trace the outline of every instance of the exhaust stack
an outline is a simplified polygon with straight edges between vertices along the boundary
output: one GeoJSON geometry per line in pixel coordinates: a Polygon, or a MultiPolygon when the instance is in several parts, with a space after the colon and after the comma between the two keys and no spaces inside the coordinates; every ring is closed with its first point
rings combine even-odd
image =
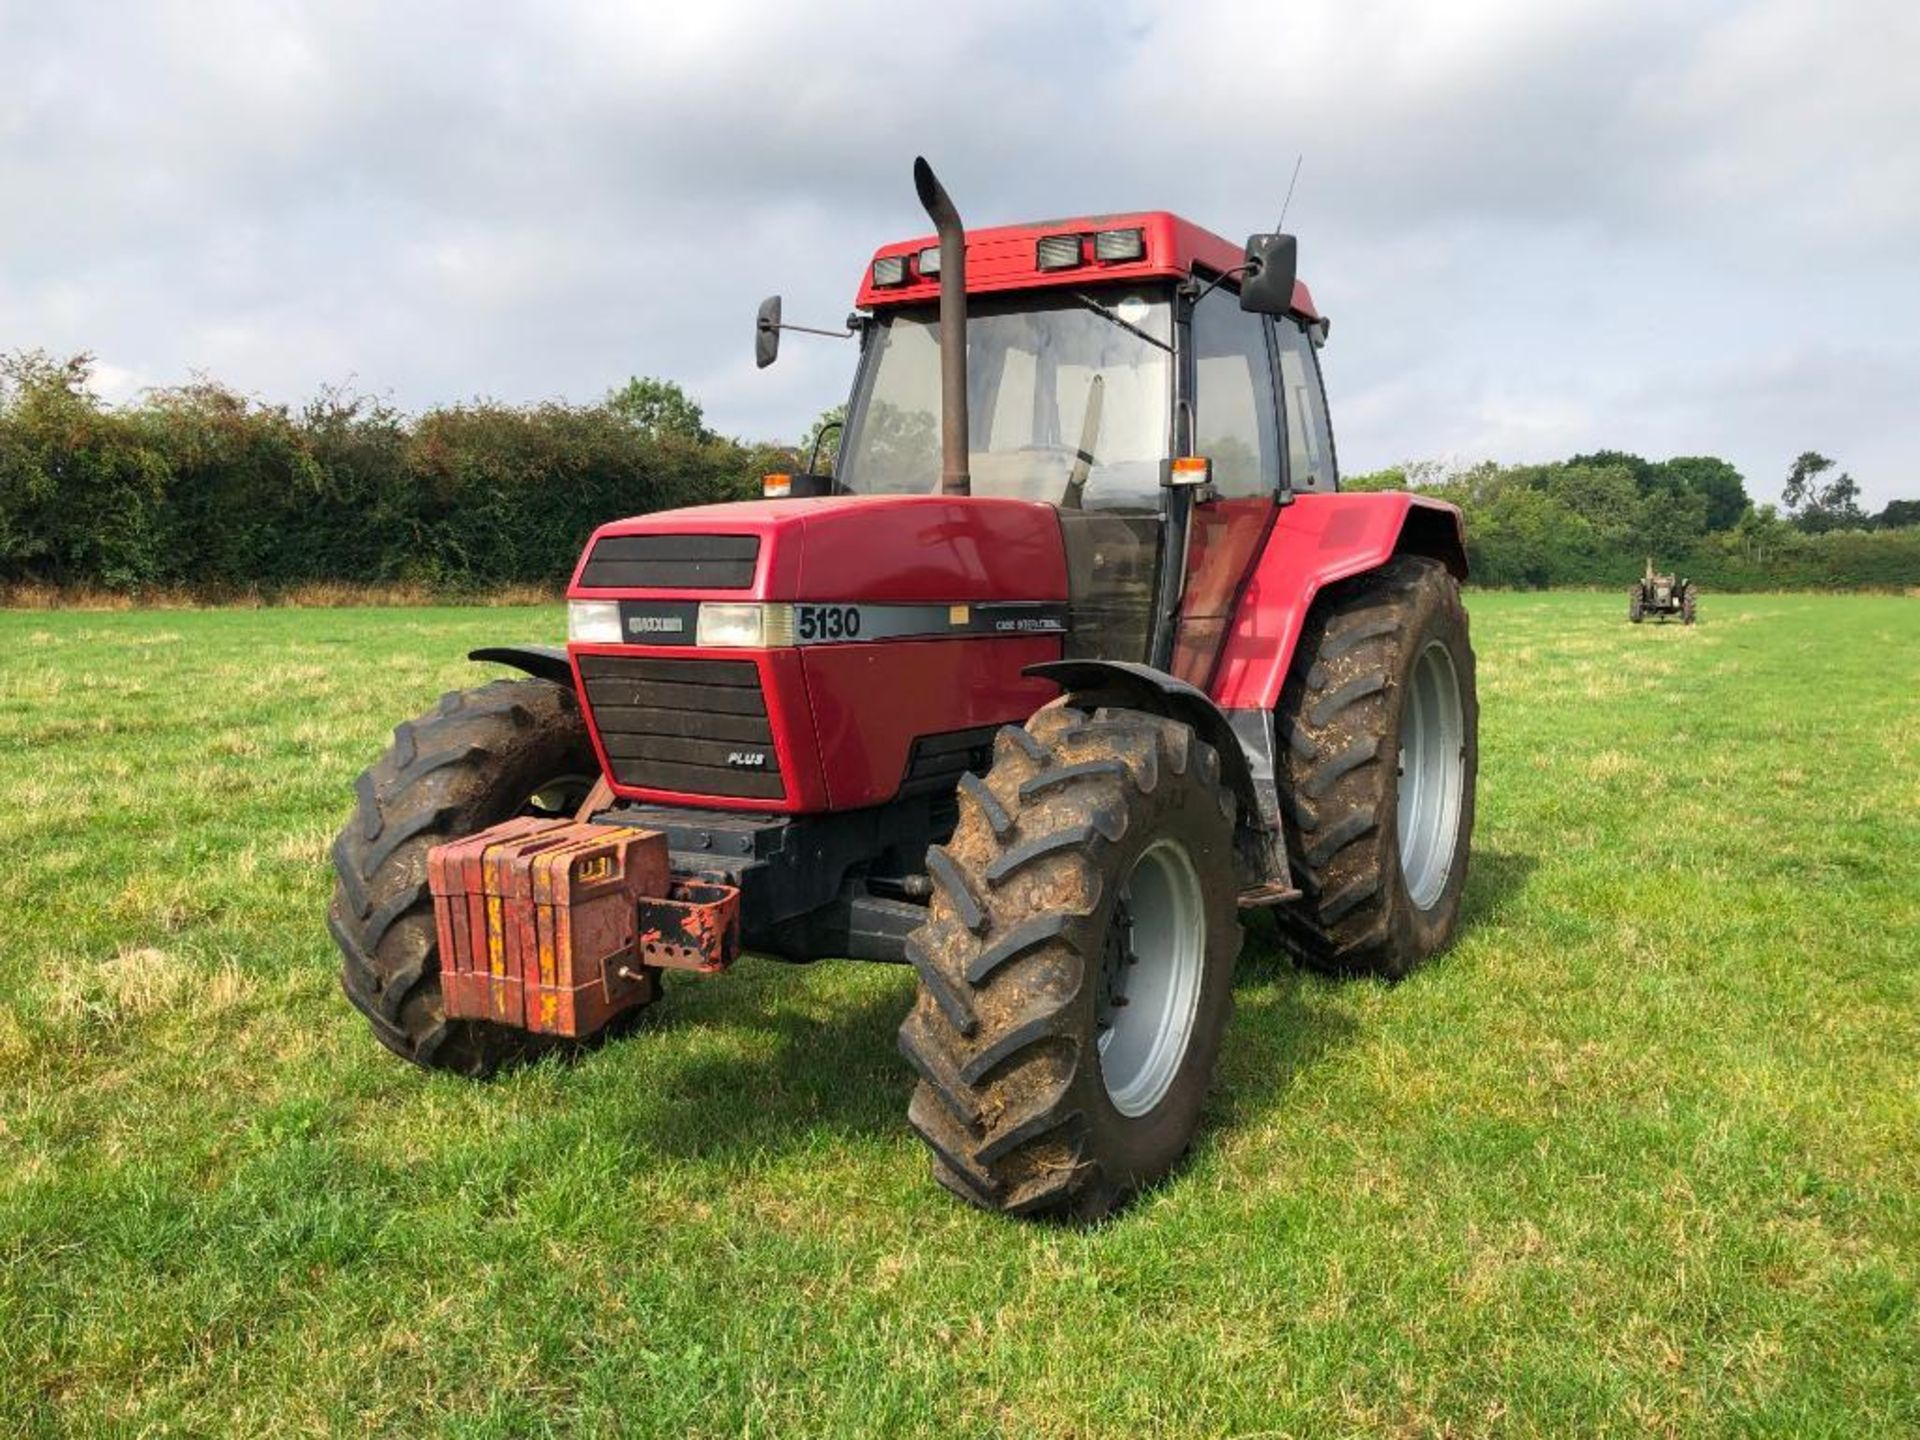
{"type": "Polygon", "coordinates": [[[955,207],[924,157],[914,161],[914,180],[918,197],[935,226],[940,248],[940,302],[939,319],[942,387],[942,495],[970,495],[964,227],[955,207]]]}

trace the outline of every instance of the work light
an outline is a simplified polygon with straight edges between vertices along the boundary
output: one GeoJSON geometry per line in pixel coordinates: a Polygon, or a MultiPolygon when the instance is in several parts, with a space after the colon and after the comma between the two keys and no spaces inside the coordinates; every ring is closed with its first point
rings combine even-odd
{"type": "Polygon", "coordinates": [[[879,257],[873,262],[872,271],[873,284],[877,287],[890,287],[905,284],[907,277],[907,257],[899,255],[879,257]]]}
{"type": "Polygon", "coordinates": [[[920,275],[924,278],[938,277],[940,270],[940,248],[936,245],[925,248],[919,253],[917,265],[920,275]]]}
{"type": "Polygon", "coordinates": [[[1135,261],[1145,258],[1144,231],[1138,228],[1101,231],[1094,236],[1094,254],[1096,261],[1109,263],[1135,261]]]}
{"type": "Polygon", "coordinates": [[[1036,258],[1037,268],[1044,270],[1071,268],[1080,264],[1082,256],[1081,237],[1077,234],[1047,236],[1038,241],[1036,258]]]}

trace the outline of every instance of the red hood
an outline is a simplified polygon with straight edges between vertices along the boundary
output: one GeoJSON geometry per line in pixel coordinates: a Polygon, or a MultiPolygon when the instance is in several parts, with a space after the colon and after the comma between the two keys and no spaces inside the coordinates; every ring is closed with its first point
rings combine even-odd
{"type": "Polygon", "coordinates": [[[1058,520],[1051,506],[1029,501],[984,497],[951,498],[931,495],[881,495],[755,501],[699,506],[628,518],[602,526],[589,541],[569,588],[569,596],[607,596],[620,591],[582,588],[579,577],[595,544],[609,536],[680,534],[757,536],[761,541],[752,586],[737,591],[648,589],[646,595],[669,598],[747,598],[777,600],[955,601],[1066,600],[1067,574],[1058,520]]]}

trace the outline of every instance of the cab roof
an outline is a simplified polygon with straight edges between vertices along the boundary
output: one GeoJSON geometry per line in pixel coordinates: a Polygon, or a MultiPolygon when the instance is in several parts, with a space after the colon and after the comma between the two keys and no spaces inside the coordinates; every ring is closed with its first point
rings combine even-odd
{"type": "MultiPolygon", "coordinates": [[[[1197,267],[1217,274],[1241,265],[1245,258],[1243,248],[1168,211],[1144,211],[1048,220],[966,231],[967,293],[984,294],[1031,288],[1073,286],[1133,280],[1181,278],[1197,267]],[[1095,259],[1094,237],[1104,231],[1141,231],[1140,258],[1110,261],[1095,259]],[[1080,262],[1065,268],[1041,269],[1038,262],[1038,245],[1043,238],[1080,236],[1080,262]]],[[[934,235],[884,244],[874,253],[873,261],[902,256],[907,261],[904,283],[876,286],[872,261],[865,267],[855,304],[864,309],[938,300],[938,275],[921,275],[918,256],[939,243],[934,235]]],[[[1321,319],[1306,284],[1296,280],[1291,309],[1308,321],[1321,319]]]]}

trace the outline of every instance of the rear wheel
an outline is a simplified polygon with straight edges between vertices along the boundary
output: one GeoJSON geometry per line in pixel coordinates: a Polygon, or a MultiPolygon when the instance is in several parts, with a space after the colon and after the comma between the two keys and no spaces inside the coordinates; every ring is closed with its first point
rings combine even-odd
{"type": "Polygon", "coordinates": [[[908,1118],[930,1148],[935,1178],[972,1204],[1004,1213],[1100,1217],[1174,1166],[1196,1130],[1230,1007],[1231,970],[1239,948],[1233,795],[1220,779],[1218,755],[1182,723],[1125,709],[1078,710],[1059,703],[1000,733],[988,776],[962,779],[960,819],[951,842],[928,855],[934,890],[929,920],[908,942],[921,987],[900,1035],[901,1050],[919,1074],[908,1118]]]}
{"type": "Polygon", "coordinates": [[[502,1065],[571,1043],[471,1020],[447,1020],[442,1009],[438,945],[425,857],[431,848],[520,814],[569,819],[585,799],[599,771],[573,691],[544,680],[503,680],[445,696],[431,713],[397,727],[391,749],[356,782],[357,811],[331,847],[337,883],[327,922],[343,956],[342,988],[388,1049],[424,1067],[481,1076],[502,1065]]]}
{"type": "Polygon", "coordinates": [[[1316,968],[1400,978],[1451,942],[1464,886],[1474,811],[1477,764],[1477,705],[1474,658],[1457,583],[1440,563],[1420,557],[1403,556],[1321,595],[1302,633],[1280,708],[1282,800],[1289,859],[1303,899],[1275,913],[1295,950],[1316,968]]]}
{"type": "Polygon", "coordinates": [[[1681,602],[1681,613],[1684,624],[1691,625],[1695,623],[1696,615],[1696,597],[1693,589],[1690,585],[1683,592],[1681,602]]]}
{"type": "Polygon", "coordinates": [[[1644,599],[1642,587],[1636,583],[1631,589],[1629,595],[1628,617],[1631,623],[1638,624],[1642,622],[1644,614],[1644,599]]]}

